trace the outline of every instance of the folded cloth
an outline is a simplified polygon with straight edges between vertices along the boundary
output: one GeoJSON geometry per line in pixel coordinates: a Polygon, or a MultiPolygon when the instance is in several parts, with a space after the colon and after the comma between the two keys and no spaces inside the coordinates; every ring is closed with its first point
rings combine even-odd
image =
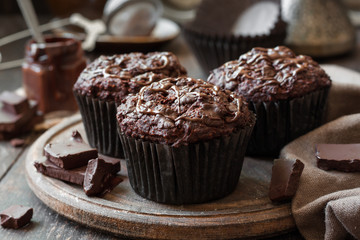
{"type": "Polygon", "coordinates": [[[334,65],[321,65],[331,77],[333,81],[328,100],[328,111],[325,119],[327,122],[336,119],[305,135],[295,140],[284,148],[281,153],[281,157],[292,158],[297,158],[304,162],[305,166],[300,182],[297,193],[292,202],[292,210],[295,221],[300,232],[307,239],[324,239],[328,240],[357,238],[360,239],[360,221],[358,221],[360,214],[360,173],[344,173],[336,171],[325,171],[317,168],[315,153],[315,144],[320,143],[360,143],[360,114],[351,115],[344,117],[341,116],[360,112],[360,104],[358,104],[360,97],[360,74],[354,71],[334,65]]]}
{"type": "Polygon", "coordinates": [[[346,239],[349,233],[355,237],[360,238],[360,225],[359,221],[360,211],[360,192],[359,188],[353,190],[349,190],[346,194],[350,194],[350,197],[343,197],[337,200],[330,201],[327,205],[325,209],[325,222],[326,226],[325,239],[346,239]]]}
{"type": "Polygon", "coordinates": [[[336,171],[325,171],[318,168],[316,163],[315,146],[318,143],[360,143],[360,114],[355,114],[342,117],[330,122],[295,140],[283,148],[280,154],[282,158],[296,158],[302,161],[305,166],[300,181],[298,190],[292,201],[292,212],[297,226],[301,234],[307,239],[315,240],[320,239],[332,240],[339,239],[355,238],[360,239],[360,173],[347,173],[336,171]]]}

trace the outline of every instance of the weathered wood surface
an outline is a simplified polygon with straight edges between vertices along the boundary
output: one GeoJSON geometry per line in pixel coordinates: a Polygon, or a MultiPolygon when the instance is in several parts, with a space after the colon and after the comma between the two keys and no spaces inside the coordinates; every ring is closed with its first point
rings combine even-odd
{"type": "Polygon", "coordinates": [[[23,150],[23,148],[15,148],[11,146],[10,142],[6,141],[0,141],[0,181],[5,176],[7,172],[16,161],[17,159],[21,154],[23,150]]]}
{"type": "Polygon", "coordinates": [[[25,158],[28,151],[26,150],[12,167],[10,171],[0,182],[0,205],[2,210],[13,204],[20,204],[32,207],[34,210],[34,214],[31,223],[23,228],[16,230],[6,229],[0,228],[0,239],[5,239],[9,240],[16,239],[28,240],[41,239],[50,239],[48,240],[59,239],[75,240],[82,239],[105,239],[103,240],[118,239],[113,236],[82,226],[61,216],[50,209],[35,196],[27,184],[25,176],[25,158]]]}

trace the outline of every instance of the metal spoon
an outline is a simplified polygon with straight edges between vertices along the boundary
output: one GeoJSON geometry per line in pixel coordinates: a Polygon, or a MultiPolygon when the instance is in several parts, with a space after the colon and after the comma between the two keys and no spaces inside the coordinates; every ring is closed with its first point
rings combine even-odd
{"type": "Polygon", "coordinates": [[[30,0],[17,0],[19,6],[21,10],[27,24],[33,36],[37,43],[44,43],[44,40],[42,35],[39,29],[39,25],[38,20],[36,15],[32,4],[30,0]]]}

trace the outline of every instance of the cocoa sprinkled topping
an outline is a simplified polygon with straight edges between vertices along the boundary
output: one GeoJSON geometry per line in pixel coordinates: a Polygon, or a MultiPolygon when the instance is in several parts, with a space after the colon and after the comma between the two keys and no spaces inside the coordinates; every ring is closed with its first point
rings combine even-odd
{"type": "Polygon", "coordinates": [[[138,94],[127,97],[125,102],[119,106],[117,116],[122,132],[131,136],[159,142],[167,144],[174,144],[174,146],[216,137],[222,134],[228,134],[236,130],[253,124],[253,116],[247,108],[247,105],[243,98],[227,91],[220,90],[218,87],[199,79],[195,79],[183,77],[181,78],[168,78],[155,82],[148,86],[142,88],[138,94]]]}
{"type": "Polygon", "coordinates": [[[130,93],[137,93],[141,87],[150,84],[155,81],[168,77],[186,76],[186,71],[180,63],[175,55],[169,52],[154,52],[149,54],[136,53],[108,56],[101,56],[88,66],[82,73],[74,86],[74,90],[81,94],[106,100],[112,100],[119,101],[125,96],[130,93]]]}
{"type": "Polygon", "coordinates": [[[213,71],[209,77],[208,81],[221,87],[242,95],[248,100],[255,101],[270,101],[295,98],[311,92],[331,85],[331,81],[323,69],[311,57],[302,55],[296,56],[289,48],[282,46],[274,48],[254,48],[247,53],[240,56],[238,60],[228,62],[213,71]]]}

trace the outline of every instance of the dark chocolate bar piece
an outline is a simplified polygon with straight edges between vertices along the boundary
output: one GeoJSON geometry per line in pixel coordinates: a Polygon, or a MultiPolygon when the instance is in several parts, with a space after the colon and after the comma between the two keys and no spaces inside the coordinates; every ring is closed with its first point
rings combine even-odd
{"type": "Polygon", "coordinates": [[[91,148],[88,144],[84,142],[79,133],[75,131],[72,137],[62,142],[49,143],[44,147],[45,155],[49,160],[59,167],[65,169],[72,169],[80,167],[86,165],[90,159],[98,158],[98,153],[95,148],[91,148]]]}
{"type": "Polygon", "coordinates": [[[32,217],[33,213],[33,209],[31,208],[20,205],[13,205],[11,206],[0,213],[1,222],[1,226],[5,228],[10,228],[17,229],[22,227],[29,223],[32,217]]]}
{"type": "Polygon", "coordinates": [[[336,170],[346,172],[355,172],[360,171],[360,144],[316,144],[316,150],[317,164],[318,168],[328,171],[329,170],[336,170]]]}
{"type": "Polygon", "coordinates": [[[5,140],[9,140],[15,138],[32,130],[36,124],[37,124],[43,121],[44,119],[43,114],[39,112],[28,122],[27,122],[19,128],[11,132],[0,132],[0,141],[5,140]]]}
{"type": "Polygon", "coordinates": [[[84,182],[83,187],[86,195],[90,196],[102,194],[109,191],[115,187],[119,182],[116,177],[114,180],[115,175],[113,173],[113,165],[109,163],[102,159],[97,158],[89,161],[85,174],[84,182]]]}
{"type": "MultiPolygon", "coordinates": [[[[47,161],[45,157],[35,162],[34,165],[38,172],[50,177],[65,181],[79,185],[83,185],[85,173],[87,166],[84,166],[77,168],[69,170],[65,170],[65,169],[59,167],[48,160],[47,161]]],[[[110,160],[106,159],[105,161],[112,165],[111,171],[112,170],[113,175],[120,171],[120,160],[118,159],[111,158],[110,160]]]]}
{"type": "Polygon", "coordinates": [[[84,166],[77,168],[69,170],[65,170],[65,169],[59,167],[50,161],[45,159],[35,162],[34,165],[38,172],[39,172],[47,176],[65,181],[79,185],[83,185],[84,177],[86,169],[86,166],[84,166]]]}
{"type": "Polygon", "coordinates": [[[272,169],[272,175],[270,184],[269,197],[272,201],[283,201],[290,200],[295,194],[297,190],[302,172],[304,167],[304,165],[300,160],[296,159],[275,159],[272,169]]]}
{"type": "Polygon", "coordinates": [[[27,111],[30,109],[30,106],[27,98],[23,96],[18,95],[15,93],[7,91],[5,91],[0,94],[0,102],[2,102],[3,106],[3,110],[15,115],[18,115],[27,111]]]}
{"type": "Polygon", "coordinates": [[[36,116],[37,107],[37,103],[34,101],[30,101],[30,109],[20,114],[14,114],[4,110],[5,109],[0,109],[0,132],[6,132],[10,133],[12,132],[19,131],[26,123],[30,122],[33,117],[36,116]]]}

